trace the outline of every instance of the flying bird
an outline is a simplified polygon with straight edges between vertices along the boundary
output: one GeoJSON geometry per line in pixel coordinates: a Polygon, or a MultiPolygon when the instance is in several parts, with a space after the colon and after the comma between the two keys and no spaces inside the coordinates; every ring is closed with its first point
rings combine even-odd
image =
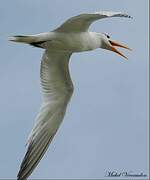
{"type": "Polygon", "coordinates": [[[112,17],[120,17],[131,18],[131,16],[120,12],[115,12],[102,11],[94,13],[86,13],[75,16],[71,18],[66,21],[60,26],[54,30],[50,32],[43,33],[32,35],[23,35],[13,36],[9,38],[10,41],[29,44],[35,47],[42,48],[45,50],[42,58],[41,63],[40,77],[42,89],[43,97],[43,102],[38,115],[37,120],[29,136],[27,143],[27,151],[21,165],[17,178],[19,180],[26,180],[31,174],[43,156],[57,131],[64,117],[66,111],[67,105],[72,95],[73,91],[73,84],[70,77],[68,65],[72,53],[79,52],[88,51],[100,48],[112,51],[127,59],[127,57],[119,51],[116,47],[121,47],[130,50],[132,50],[126,46],[121,44],[111,39],[109,35],[106,33],[89,32],[88,29],[91,24],[95,21],[100,19],[112,17]]]}

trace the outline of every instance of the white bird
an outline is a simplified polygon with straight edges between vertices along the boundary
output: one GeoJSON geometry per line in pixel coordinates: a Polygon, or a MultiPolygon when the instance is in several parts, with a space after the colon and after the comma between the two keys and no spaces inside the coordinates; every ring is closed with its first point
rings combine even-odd
{"type": "Polygon", "coordinates": [[[19,42],[29,44],[33,46],[38,47],[45,49],[44,54],[42,58],[40,75],[43,94],[43,103],[39,112],[35,126],[32,130],[27,142],[28,148],[20,168],[20,170],[17,176],[19,180],[23,180],[27,179],[39,162],[43,156],[48,147],[57,131],[64,117],[66,110],[67,105],[70,99],[73,92],[73,85],[70,76],[68,66],[69,60],[72,53],[93,50],[99,48],[101,48],[115,52],[127,59],[122,53],[115,48],[115,46],[121,47],[130,50],[127,46],[122,45],[110,39],[108,35],[104,33],[89,32],[88,29],[91,24],[95,21],[99,19],[113,17],[123,17],[132,18],[128,15],[120,12],[112,12],[102,11],[100,12],[83,14],[73,17],[69,19],[58,28],[50,32],[42,33],[33,35],[21,36],[16,36],[10,37],[9,41],[19,42]]]}

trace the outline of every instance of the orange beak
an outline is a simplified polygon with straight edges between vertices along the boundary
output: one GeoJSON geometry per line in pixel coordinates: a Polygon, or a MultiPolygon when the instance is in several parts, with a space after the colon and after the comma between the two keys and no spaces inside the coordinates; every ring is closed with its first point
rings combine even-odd
{"type": "Polygon", "coordinates": [[[121,47],[127,49],[131,51],[132,50],[128,47],[117,42],[110,40],[109,41],[111,45],[111,50],[116,53],[125,58],[125,59],[129,59],[127,57],[115,48],[115,45],[117,47],[121,47]]]}

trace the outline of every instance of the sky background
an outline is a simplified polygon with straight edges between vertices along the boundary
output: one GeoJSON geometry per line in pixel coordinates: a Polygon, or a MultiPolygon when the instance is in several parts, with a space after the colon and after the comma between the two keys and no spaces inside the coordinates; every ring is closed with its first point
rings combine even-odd
{"type": "Polygon", "coordinates": [[[15,178],[26,149],[25,146],[26,140],[33,125],[41,103],[40,84],[39,80],[40,60],[44,50],[20,44],[14,44],[7,41],[8,35],[33,34],[52,30],[58,26],[71,16],[77,15],[83,12],[93,12],[101,10],[116,11],[126,12],[135,18],[133,19],[117,18],[105,19],[98,21],[91,26],[90,30],[98,32],[106,32],[114,39],[127,45],[133,49],[133,52],[123,51],[128,57],[130,61],[125,61],[123,58],[109,51],[98,49],[94,51],[75,54],[71,57],[70,66],[71,76],[74,83],[75,89],[73,96],[68,107],[66,115],[60,128],[52,142],[48,151],[30,178],[37,178],[104,178],[107,170],[120,172],[124,171],[138,173],[142,172],[148,175],[148,58],[148,41],[149,37],[148,32],[148,0],[75,0],[57,0],[53,1],[47,0],[0,0],[0,96],[0,179],[15,178]]]}

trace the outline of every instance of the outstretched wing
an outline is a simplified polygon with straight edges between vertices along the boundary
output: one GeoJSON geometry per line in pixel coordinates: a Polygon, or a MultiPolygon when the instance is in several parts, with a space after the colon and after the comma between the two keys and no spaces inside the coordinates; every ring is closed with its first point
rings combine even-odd
{"type": "Polygon", "coordinates": [[[73,17],[69,19],[54,31],[61,32],[82,32],[87,31],[90,25],[95,21],[103,18],[116,17],[125,17],[130,18],[132,17],[128,15],[120,12],[113,12],[106,11],[102,11],[98,12],[85,14],[81,14],[77,16],[73,17]]]}
{"type": "Polygon", "coordinates": [[[41,72],[40,74],[41,78],[41,82],[43,94],[43,104],[37,118],[37,122],[34,127],[28,140],[28,148],[20,168],[18,175],[18,180],[25,180],[32,172],[37,165],[47,149],[63,119],[66,109],[68,103],[73,91],[73,87],[69,73],[68,65],[71,54],[67,53],[57,52],[50,52],[46,50],[43,56],[41,64],[41,72]]]}

